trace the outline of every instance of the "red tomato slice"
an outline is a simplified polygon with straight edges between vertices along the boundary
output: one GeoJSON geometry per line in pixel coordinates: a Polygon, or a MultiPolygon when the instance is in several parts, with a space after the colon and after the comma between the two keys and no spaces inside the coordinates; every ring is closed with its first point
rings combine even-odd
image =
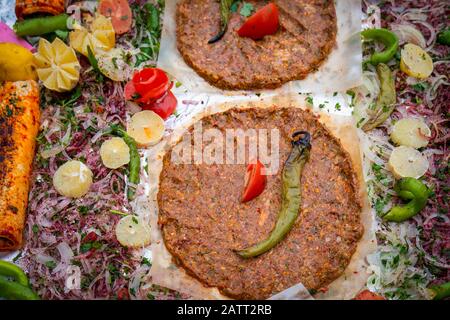
{"type": "Polygon", "coordinates": [[[127,0],[101,0],[98,6],[98,10],[100,14],[111,18],[112,23],[115,33],[119,35],[127,32],[131,29],[132,21],[132,13],[129,4],[127,0]]]}
{"type": "Polygon", "coordinates": [[[130,296],[129,295],[128,289],[126,288],[120,288],[122,289],[118,290],[117,295],[117,299],[120,300],[129,300],[130,296]]]}
{"type": "Polygon", "coordinates": [[[241,27],[238,31],[238,35],[242,37],[248,37],[254,40],[258,40],[263,38],[264,36],[274,34],[276,33],[279,27],[279,12],[277,7],[274,3],[270,3],[260,9],[247,20],[241,27]]]}
{"type": "Polygon", "coordinates": [[[154,111],[156,113],[164,120],[165,120],[171,116],[175,110],[177,105],[177,100],[174,94],[170,91],[168,91],[167,95],[160,101],[159,101],[142,106],[142,109],[154,111]]]}
{"type": "Polygon", "coordinates": [[[363,290],[365,291],[361,291],[353,300],[385,300],[385,298],[381,296],[371,292],[368,290],[363,290]]]}
{"type": "Polygon", "coordinates": [[[267,178],[263,171],[264,171],[265,167],[259,160],[254,164],[248,164],[245,180],[245,187],[241,202],[245,203],[257,197],[264,191],[266,184],[267,178]]]}
{"type": "Polygon", "coordinates": [[[133,81],[130,81],[125,85],[124,90],[125,99],[128,100],[134,100],[136,97],[136,93],[137,95],[136,89],[134,85],[133,81]]]}
{"type": "Polygon", "coordinates": [[[142,103],[148,103],[153,100],[160,98],[166,93],[170,86],[169,78],[163,70],[156,68],[147,68],[135,73],[132,80],[137,93],[141,97],[135,100],[142,103]]]}

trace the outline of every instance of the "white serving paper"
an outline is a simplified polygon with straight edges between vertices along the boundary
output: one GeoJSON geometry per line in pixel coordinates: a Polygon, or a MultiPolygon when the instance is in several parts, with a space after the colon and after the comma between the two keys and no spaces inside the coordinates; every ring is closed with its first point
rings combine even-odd
{"type": "MultiPolygon", "coordinates": [[[[359,33],[361,29],[361,0],[335,0],[338,32],[335,46],[328,58],[320,67],[318,71],[301,80],[290,82],[278,89],[269,91],[279,94],[290,92],[308,92],[321,94],[339,91],[345,91],[361,84],[362,74],[362,51],[359,33]]],[[[176,5],[179,0],[166,0],[163,28],[158,63],[158,67],[166,71],[184,85],[190,91],[194,93],[201,93],[231,95],[237,95],[251,93],[251,91],[227,91],[219,89],[209,84],[185,63],[177,48],[176,39],[176,5]]],[[[258,90],[259,93],[266,90],[258,90]]]]}

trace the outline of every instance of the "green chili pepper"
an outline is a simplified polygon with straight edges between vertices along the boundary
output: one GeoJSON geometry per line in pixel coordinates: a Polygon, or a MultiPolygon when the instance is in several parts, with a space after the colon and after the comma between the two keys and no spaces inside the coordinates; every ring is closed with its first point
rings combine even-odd
{"type": "Polygon", "coordinates": [[[401,178],[396,184],[394,188],[398,196],[404,200],[409,200],[408,204],[404,206],[396,206],[391,209],[387,214],[383,216],[383,219],[394,222],[402,222],[409,219],[414,216],[422,210],[425,206],[427,202],[430,192],[426,185],[419,180],[414,178],[401,178]]]}
{"type": "MultiPolygon", "coordinates": [[[[130,155],[129,170],[128,181],[133,184],[137,185],[140,181],[140,156],[138,150],[136,141],[128,135],[126,131],[121,128],[117,125],[111,125],[109,129],[104,133],[108,134],[109,133],[121,137],[128,146],[130,150],[130,155]]],[[[133,200],[135,196],[135,187],[129,186],[127,196],[129,200],[133,200]]]]}
{"type": "Polygon", "coordinates": [[[216,42],[220,40],[224,36],[226,32],[228,27],[228,23],[230,16],[231,12],[230,11],[231,7],[236,0],[220,0],[220,17],[221,15],[220,28],[219,33],[209,40],[208,43],[211,44],[216,42]]]}
{"type": "Polygon", "coordinates": [[[430,290],[433,297],[433,300],[441,300],[450,296],[450,282],[449,282],[439,285],[435,285],[428,288],[428,290],[430,290]]]}
{"type": "Polygon", "coordinates": [[[396,94],[395,83],[394,78],[390,69],[387,65],[381,63],[376,66],[378,76],[380,83],[380,92],[378,96],[375,104],[373,107],[369,107],[368,112],[370,119],[362,126],[362,130],[369,131],[375,128],[385,122],[395,109],[396,98],[396,94]]]}
{"type": "Polygon", "coordinates": [[[364,40],[374,40],[382,43],[385,47],[382,52],[374,52],[366,63],[369,63],[373,65],[376,65],[380,63],[387,63],[393,58],[397,51],[399,45],[399,41],[397,36],[392,32],[383,28],[378,29],[368,29],[361,32],[364,40]]]}
{"type": "Polygon", "coordinates": [[[13,281],[11,281],[6,277],[0,275],[0,297],[12,300],[39,300],[39,297],[28,287],[13,281]]]}
{"type": "Polygon", "coordinates": [[[49,33],[54,32],[58,30],[67,32],[68,28],[67,24],[70,17],[66,14],[61,14],[56,16],[41,17],[28,19],[15,23],[13,28],[16,34],[21,37],[26,36],[38,36],[49,33]]]}
{"type": "Polygon", "coordinates": [[[268,251],[281,242],[294,225],[299,213],[301,202],[301,177],[304,165],[308,161],[311,147],[311,137],[309,133],[304,131],[300,131],[293,134],[292,150],[284,166],[282,174],[282,204],[276,225],[267,238],[261,242],[253,246],[236,252],[243,258],[249,258],[258,256],[268,251]],[[296,140],[302,134],[303,138],[296,140]]]}
{"type": "Polygon", "coordinates": [[[438,36],[437,41],[440,44],[450,46],[450,28],[447,28],[447,29],[440,32],[438,36]]]}
{"type": "Polygon", "coordinates": [[[15,282],[16,282],[24,286],[29,286],[29,281],[26,275],[23,270],[16,265],[12,263],[6,261],[0,260],[0,276],[9,277],[13,278],[15,282]]]}

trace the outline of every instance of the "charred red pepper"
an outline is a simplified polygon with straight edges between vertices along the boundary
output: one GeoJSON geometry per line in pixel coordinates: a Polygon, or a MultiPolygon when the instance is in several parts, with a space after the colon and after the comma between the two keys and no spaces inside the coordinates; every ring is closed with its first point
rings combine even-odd
{"type": "Polygon", "coordinates": [[[254,14],[244,23],[238,31],[238,35],[242,37],[247,37],[256,40],[262,39],[265,36],[274,34],[278,31],[279,27],[279,10],[275,3],[270,3],[260,9],[254,14]]]}
{"type": "Polygon", "coordinates": [[[264,190],[266,185],[267,178],[264,172],[264,166],[259,160],[254,164],[249,164],[247,168],[245,179],[245,187],[243,195],[241,201],[244,203],[250,201],[255,198],[259,196],[264,190]]]}

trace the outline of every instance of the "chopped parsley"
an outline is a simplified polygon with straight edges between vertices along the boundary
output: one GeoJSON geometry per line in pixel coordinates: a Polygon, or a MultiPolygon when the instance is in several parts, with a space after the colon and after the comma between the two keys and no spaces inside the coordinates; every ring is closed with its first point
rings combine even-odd
{"type": "Polygon", "coordinates": [[[240,15],[244,16],[242,17],[247,17],[251,16],[254,10],[254,8],[253,4],[245,2],[244,2],[240,11],[240,15]]]}

